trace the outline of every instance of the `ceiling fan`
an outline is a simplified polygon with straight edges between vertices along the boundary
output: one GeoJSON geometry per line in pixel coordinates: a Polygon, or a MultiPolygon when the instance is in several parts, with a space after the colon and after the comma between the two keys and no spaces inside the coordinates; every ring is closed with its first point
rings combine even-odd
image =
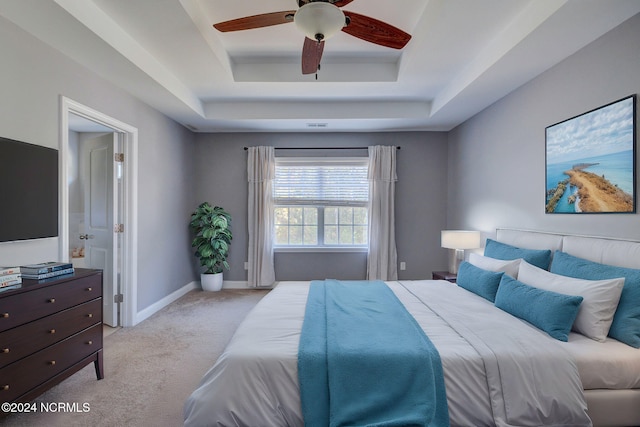
{"type": "Polygon", "coordinates": [[[395,49],[401,49],[409,42],[411,35],[391,25],[379,20],[349,11],[343,12],[340,8],[349,4],[354,0],[296,0],[300,9],[268,13],[244,17],[214,24],[213,27],[222,32],[227,32],[259,28],[293,22],[305,35],[302,54],[302,74],[309,74],[318,73],[323,52],[325,40],[336,34],[340,30],[353,36],[372,43],[395,49]]]}

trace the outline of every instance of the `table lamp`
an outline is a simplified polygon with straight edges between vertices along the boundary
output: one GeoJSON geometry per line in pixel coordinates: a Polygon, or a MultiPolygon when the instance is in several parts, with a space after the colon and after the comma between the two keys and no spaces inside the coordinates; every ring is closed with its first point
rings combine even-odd
{"type": "Polygon", "coordinates": [[[481,246],[481,235],[479,231],[453,230],[441,230],[441,247],[451,249],[449,260],[449,272],[453,274],[457,274],[460,263],[464,260],[464,250],[478,248],[481,246]]]}

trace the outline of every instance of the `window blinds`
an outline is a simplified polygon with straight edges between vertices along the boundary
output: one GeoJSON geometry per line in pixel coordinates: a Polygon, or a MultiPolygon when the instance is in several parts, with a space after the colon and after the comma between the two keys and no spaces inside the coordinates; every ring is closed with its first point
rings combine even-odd
{"type": "Polygon", "coordinates": [[[367,157],[357,158],[292,158],[280,157],[275,160],[274,199],[275,204],[282,205],[311,204],[327,206],[352,205],[367,205],[369,189],[367,177],[368,161],[367,157]]]}

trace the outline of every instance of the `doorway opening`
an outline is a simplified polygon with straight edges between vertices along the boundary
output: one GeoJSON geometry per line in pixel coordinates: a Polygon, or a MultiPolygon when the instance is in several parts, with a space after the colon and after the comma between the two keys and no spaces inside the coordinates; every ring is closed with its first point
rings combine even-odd
{"type": "Polygon", "coordinates": [[[136,325],[136,321],[137,211],[137,182],[136,177],[137,129],[65,97],[61,97],[60,156],[61,185],[60,190],[61,221],[60,228],[60,259],[71,262],[77,267],[95,268],[103,270],[103,320],[105,324],[114,327],[136,325]]]}

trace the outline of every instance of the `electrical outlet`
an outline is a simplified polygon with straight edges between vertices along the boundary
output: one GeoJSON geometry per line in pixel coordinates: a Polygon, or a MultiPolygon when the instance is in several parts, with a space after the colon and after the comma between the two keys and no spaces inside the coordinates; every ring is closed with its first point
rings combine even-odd
{"type": "Polygon", "coordinates": [[[248,261],[245,261],[244,264],[244,270],[248,270],[248,261]]]}
{"type": "Polygon", "coordinates": [[[400,262],[400,270],[406,270],[406,262],[400,262]]]}

